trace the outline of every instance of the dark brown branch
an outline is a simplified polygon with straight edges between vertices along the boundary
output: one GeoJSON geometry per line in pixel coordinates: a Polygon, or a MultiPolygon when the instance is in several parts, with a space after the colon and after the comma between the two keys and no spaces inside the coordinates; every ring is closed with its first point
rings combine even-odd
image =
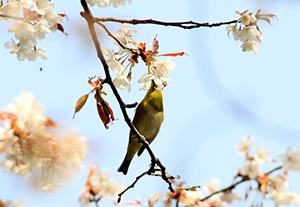
{"type": "Polygon", "coordinates": [[[115,40],[120,46],[121,47],[124,49],[125,49],[125,47],[113,34],[109,31],[105,25],[100,22],[98,22],[94,21],[101,26],[107,33],[107,34],[115,40]]]}
{"type": "Polygon", "coordinates": [[[126,104],[125,107],[128,108],[134,108],[139,104],[137,102],[130,104],[126,104]]]}
{"type": "Polygon", "coordinates": [[[157,25],[168,26],[179,27],[185,29],[191,29],[203,27],[210,27],[208,28],[217,27],[222,25],[226,25],[230,24],[235,23],[239,20],[234,20],[225,22],[213,23],[200,23],[192,21],[172,22],[167,22],[151,19],[140,20],[136,19],[128,20],[118,19],[110,17],[106,18],[95,18],[93,19],[97,22],[113,22],[126,23],[135,25],[140,24],[153,24],[157,25]]]}
{"type": "Polygon", "coordinates": [[[101,62],[103,66],[105,73],[106,77],[104,82],[102,83],[108,83],[111,88],[118,102],[122,112],[125,121],[129,127],[130,129],[138,138],[143,144],[147,150],[151,158],[151,166],[147,173],[150,174],[155,171],[154,170],[154,166],[157,164],[161,169],[162,175],[162,179],[166,181],[169,185],[169,188],[171,192],[175,192],[171,185],[171,183],[167,177],[166,174],[166,169],[157,158],[154,154],[145,138],[141,135],[133,125],[127,113],[126,108],[126,107],[114,84],[113,84],[108,65],[103,55],[101,48],[100,43],[97,37],[94,26],[94,19],[92,14],[88,7],[86,2],[85,0],[81,0],[81,4],[84,10],[85,11],[80,13],[83,18],[85,18],[88,24],[89,30],[97,52],[97,55],[101,62]]]}
{"type": "MultiPolygon", "coordinates": [[[[231,185],[218,191],[216,191],[202,199],[200,200],[203,201],[211,197],[216,194],[223,192],[227,192],[226,191],[234,189],[236,186],[244,182],[251,180],[248,176],[242,176],[242,180],[238,181],[239,182],[234,183],[231,185]]],[[[269,171],[263,174],[268,175],[282,168],[282,166],[278,166],[280,167],[274,168],[274,169],[269,171]]]]}

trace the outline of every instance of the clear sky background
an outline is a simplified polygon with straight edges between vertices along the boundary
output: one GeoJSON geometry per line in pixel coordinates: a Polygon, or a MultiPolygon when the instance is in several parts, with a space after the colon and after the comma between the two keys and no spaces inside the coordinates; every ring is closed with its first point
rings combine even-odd
{"type": "MultiPolygon", "coordinates": [[[[113,17],[125,19],[146,19],[151,18],[164,21],[183,21],[190,20],[210,23],[233,20],[239,18],[235,11],[243,11],[247,9],[255,13],[258,9],[262,9],[262,13],[278,14],[278,21],[273,21],[274,25],[269,25],[265,22],[258,22],[263,35],[263,42],[257,54],[242,52],[240,46],[243,42],[237,42],[232,38],[228,38],[225,26],[214,28],[202,28],[190,30],[152,25],[128,26],[139,31],[132,37],[138,42],[145,42],[150,47],[156,33],[160,44],[160,53],[187,52],[190,56],[172,58],[177,65],[177,69],[169,74],[172,80],[164,90],[165,121],[158,136],[152,145],[152,149],[166,167],[168,172],[173,175],[179,175],[189,186],[205,184],[208,178],[220,178],[222,188],[230,185],[238,168],[244,166],[244,157],[238,156],[234,146],[243,137],[251,136],[255,140],[252,152],[260,145],[271,149],[273,158],[277,159],[278,155],[284,153],[288,146],[298,147],[300,135],[300,98],[299,94],[300,82],[300,52],[299,1],[267,0],[229,0],[225,1],[219,0],[209,1],[191,0],[187,1],[177,0],[132,0],[131,4],[124,7],[103,9],[95,6],[91,9],[95,17],[113,17]]],[[[39,102],[46,107],[46,114],[60,124],[74,129],[89,140],[90,153],[84,163],[85,167],[71,182],[54,193],[47,193],[35,190],[24,178],[2,171],[0,178],[0,198],[4,200],[16,200],[22,197],[25,199],[25,207],[79,206],[78,199],[84,187],[88,173],[88,166],[93,162],[99,163],[101,170],[110,170],[117,181],[124,181],[125,186],[129,185],[137,175],[146,170],[150,162],[148,154],[144,153],[140,158],[135,157],[126,177],[116,171],[124,157],[128,140],[128,128],[124,121],[115,99],[107,85],[108,95],[107,99],[113,109],[118,120],[106,131],[98,116],[94,100],[90,98],[83,109],[72,119],[75,104],[78,98],[92,89],[87,83],[88,77],[95,75],[104,75],[102,66],[97,58],[85,21],[79,14],[82,9],[79,1],[66,0],[62,1],[52,0],[56,6],[54,11],[68,14],[69,21],[64,20],[63,24],[67,33],[68,37],[59,32],[49,35],[42,41],[38,43],[38,47],[46,48],[48,60],[26,61],[20,62],[3,47],[4,43],[12,38],[13,34],[7,32],[8,22],[1,22],[0,55],[1,59],[0,70],[0,108],[4,107],[23,91],[35,93],[39,102]]],[[[167,185],[161,179],[154,177],[145,177],[125,195],[124,201],[134,200],[134,196],[140,196],[143,203],[147,205],[147,198],[155,192],[167,192],[167,185]]],[[[134,70],[132,82],[132,92],[120,91],[125,103],[140,102],[146,92],[137,90],[142,86],[136,82],[146,70],[142,63],[134,70]]],[[[300,194],[300,173],[290,173],[290,189],[300,194]]],[[[110,38],[106,36],[102,29],[98,28],[98,35],[103,46],[117,49],[110,38]]],[[[253,199],[262,197],[254,191],[248,202],[235,202],[230,206],[250,206],[253,199]]],[[[109,30],[115,32],[121,25],[117,23],[106,23],[109,30]]],[[[114,206],[110,200],[104,199],[99,206],[114,206]]],[[[280,164],[269,164],[261,170],[267,171],[280,164]]],[[[238,189],[242,196],[248,185],[242,185],[238,189]]],[[[271,200],[263,206],[275,206],[271,200]]],[[[133,117],[134,110],[130,109],[129,114],[133,117]]]]}

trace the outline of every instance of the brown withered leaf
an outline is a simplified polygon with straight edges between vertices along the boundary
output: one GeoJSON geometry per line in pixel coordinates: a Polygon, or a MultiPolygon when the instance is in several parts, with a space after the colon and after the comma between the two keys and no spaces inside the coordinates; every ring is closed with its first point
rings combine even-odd
{"type": "Polygon", "coordinates": [[[78,100],[76,104],[75,111],[73,116],[73,120],[75,118],[75,114],[78,112],[79,112],[86,102],[88,98],[88,95],[90,94],[86,94],[82,96],[78,99],[78,100]]]}
{"type": "Polygon", "coordinates": [[[68,36],[67,32],[66,34],[64,28],[60,23],[57,23],[57,29],[63,33],[67,36],[68,36]]]}
{"type": "Polygon", "coordinates": [[[103,123],[106,129],[110,128],[109,127],[108,125],[111,121],[115,120],[114,116],[113,111],[109,105],[101,96],[98,91],[97,91],[95,95],[96,103],[99,116],[103,123]]]}

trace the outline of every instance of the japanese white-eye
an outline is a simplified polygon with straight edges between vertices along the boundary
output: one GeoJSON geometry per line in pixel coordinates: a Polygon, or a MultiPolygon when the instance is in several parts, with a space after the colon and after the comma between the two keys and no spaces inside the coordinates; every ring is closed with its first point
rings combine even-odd
{"type": "MultiPolygon", "coordinates": [[[[139,133],[145,137],[149,144],[155,139],[160,129],[162,123],[164,119],[163,98],[161,88],[152,80],[151,85],[147,93],[142,101],[136,109],[135,115],[132,123],[139,132],[139,133]]],[[[138,152],[138,157],[142,154],[145,149],[143,145],[131,130],[129,136],[129,141],[126,154],[124,159],[121,165],[117,170],[125,175],[126,175],[131,161],[136,153],[138,152]]]]}

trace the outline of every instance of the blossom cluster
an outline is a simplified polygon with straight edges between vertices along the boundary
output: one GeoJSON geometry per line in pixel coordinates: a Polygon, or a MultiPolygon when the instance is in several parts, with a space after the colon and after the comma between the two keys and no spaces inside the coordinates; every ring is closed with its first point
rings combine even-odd
{"type": "Polygon", "coordinates": [[[106,197],[110,199],[115,202],[118,194],[124,189],[123,183],[122,182],[118,183],[113,179],[109,171],[104,171],[100,170],[99,166],[98,166],[93,163],[92,163],[89,168],[89,173],[87,181],[84,190],[79,199],[79,200],[83,205],[87,205],[91,202],[97,202],[101,200],[102,198],[106,197]]]}
{"type": "MultiPolygon", "coordinates": [[[[219,179],[209,178],[206,183],[203,187],[203,191],[183,187],[183,183],[181,183],[176,187],[180,190],[175,190],[174,194],[173,192],[165,193],[156,193],[151,196],[148,200],[149,207],[153,207],[160,199],[163,203],[163,206],[167,207],[174,206],[173,201],[179,202],[185,206],[211,207],[215,206],[222,207],[226,207],[230,204],[235,200],[242,200],[241,196],[236,192],[230,190],[217,194],[216,194],[209,198],[205,200],[205,194],[209,195],[219,190],[220,181],[219,179]]],[[[136,199],[136,201],[128,203],[127,207],[132,207],[143,206],[139,200],[140,199],[136,199]]]]}
{"type": "MultiPolygon", "coordinates": [[[[240,143],[236,144],[235,147],[239,155],[242,155],[246,157],[244,167],[238,170],[234,183],[228,187],[220,189],[220,180],[216,178],[209,178],[204,186],[199,190],[195,187],[185,187],[183,182],[178,184],[174,193],[170,192],[166,193],[154,193],[148,200],[148,207],[154,207],[160,200],[164,205],[158,205],[167,207],[174,206],[174,201],[178,207],[180,203],[184,206],[207,207],[226,207],[235,201],[239,201],[250,198],[249,193],[254,190],[262,194],[262,198],[265,200],[272,200],[275,204],[275,206],[286,205],[300,205],[300,196],[295,192],[289,190],[288,171],[293,171],[300,172],[300,146],[295,152],[292,147],[288,147],[285,153],[278,156],[277,160],[272,159],[270,149],[260,146],[257,147],[253,156],[250,155],[250,151],[253,145],[254,141],[251,137],[243,138],[240,143]],[[264,164],[279,162],[282,162],[282,166],[277,167],[265,173],[261,172],[260,166],[264,164]],[[249,181],[249,189],[245,191],[245,195],[241,195],[237,192],[233,190],[237,185],[249,181]],[[252,185],[256,183],[256,188],[252,185]]],[[[144,206],[138,197],[137,197],[135,201],[128,202],[127,207],[140,207],[144,206]]],[[[256,206],[263,206],[262,199],[260,204],[256,206]]],[[[171,181],[176,184],[174,180],[171,181]]]]}
{"type": "Polygon", "coordinates": [[[277,18],[277,16],[273,14],[260,14],[261,9],[260,11],[259,9],[256,14],[252,13],[247,10],[242,13],[237,11],[236,13],[241,15],[241,17],[235,25],[230,25],[225,28],[228,32],[228,37],[232,31],[232,33],[234,38],[237,42],[239,40],[243,42],[241,46],[243,52],[247,52],[252,51],[255,53],[257,53],[260,46],[258,43],[262,43],[262,33],[259,28],[257,24],[258,20],[263,20],[271,24],[270,22],[270,18],[277,18]],[[241,23],[240,27],[238,29],[238,23],[241,23]]]}
{"type": "Polygon", "coordinates": [[[140,83],[144,83],[144,86],[139,89],[141,90],[148,90],[151,84],[151,80],[155,80],[156,84],[164,88],[171,79],[168,75],[168,71],[174,71],[177,66],[170,57],[165,60],[160,60],[156,58],[159,56],[181,56],[186,53],[177,53],[158,55],[158,41],[155,37],[152,47],[152,50],[146,50],[146,42],[140,43],[135,42],[132,38],[132,34],[134,34],[138,31],[127,28],[127,24],[123,24],[123,25],[113,36],[119,41],[115,41],[115,43],[119,48],[118,52],[116,53],[112,50],[106,47],[102,48],[103,53],[108,57],[106,61],[110,67],[116,74],[116,78],[114,78],[113,82],[115,86],[123,90],[127,88],[128,92],[132,91],[130,82],[132,77],[133,67],[139,62],[138,58],[141,57],[147,67],[147,72],[141,76],[141,78],[137,81],[140,83]],[[129,62],[125,68],[124,64],[127,59],[129,62]],[[128,47],[132,44],[136,48],[132,49],[128,47]],[[119,55],[120,57],[115,56],[119,55]]]}
{"type": "Polygon", "coordinates": [[[300,172],[300,147],[294,152],[291,146],[287,148],[286,153],[279,155],[277,161],[282,162],[282,167],[276,168],[281,170],[278,174],[274,175],[269,175],[272,173],[262,173],[260,169],[260,165],[273,162],[277,162],[271,158],[271,151],[268,149],[261,146],[258,146],[255,152],[254,156],[250,156],[250,151],[254,142],[252,138],[248,137],[249,138],[243,138],[241,142],[235,145],[236,149],[238,150],[238,154],[246,156],[245,162],[245,166],[239,170],[238,176],[246,176],[252,180],[256,180],[258,184],[258,190],[263,194],[265,199],[270,199],[275,202],[276,206],[283,205],[288,205],[293,204],[300,205],[300,196],[296,193],[292,191],[287,191],[289,185],[287,172],[291,170],[292,171],[300,172]]]}
{"type": "Polygon", "coordinates": [[[61,24],[65,15],[66,14],[58,14],[52,11],[55,5],[51,4],[49,0],[16,0],[0,6],[0,20],[15,20],[17,21],[9,26],[8,31],[14,33],[14,35],[17,40],[17,42],[13,39],[5,43],[5,48],[8,49],[11,54],[17,55],[18,60],[22,61],[26,59],[30,61],[35,61],[38,57],[43,59],[47,59],[44,48],[37,49],[37,40],[41,40],[45,38],[45,34],[55,33],[58,30],[64,32],[64,28],[61,24]]]}
{"type": "Polygon", "coordinates": [[[131,1],[132,0],[87,0],[87,2],[90,6],[94,6],[96,4],[100,7],[107,7],[111,5],[113,5],[115,8],[119,6],[120,5],[124,6],[127,4],[124,2],[128,1],[130,5],[131,1]]]}
{"type": "Polygon", "coordinates": [[[22,92],[20,96],[16,98],[14,102],[5,107],[0,113],[0,154],[4,154],[4,159],[0,164],[6,171],[23,176],[33,181],[37,188],[41,190],[52,191],[56,190],[70,180],[73,174],[83,167],[81,163],[86,156],[87,152],[87,140],[83,137],[71,130],[62,129],[51,119],[45,116],[43,107],[38,104],[34,94],[27,92],[22,92]]]}

